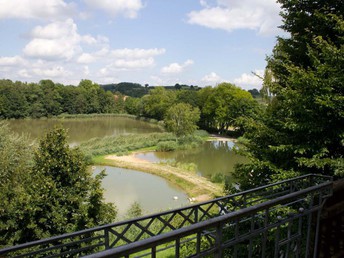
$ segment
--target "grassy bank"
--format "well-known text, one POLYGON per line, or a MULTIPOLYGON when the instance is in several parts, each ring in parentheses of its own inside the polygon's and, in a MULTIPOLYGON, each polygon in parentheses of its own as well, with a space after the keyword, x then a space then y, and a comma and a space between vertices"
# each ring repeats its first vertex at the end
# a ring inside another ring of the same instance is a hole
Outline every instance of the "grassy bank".
POLYGON ((109 154, 126 155, 133 151, 151 150, 166 151, 170 151, 180 149, 188 149, 196 147, 201 144, 207 139, 208 135, 205 131, 197 131, 194 135, 177 139, 172 133, 163 132, 163 133, 134 134, 126 135, 108 136, 101 138, 94 138, 79 145, 80 149, 91 159, 96 156, 109 154))
POLYGON ((112 136, 108 136, 101 138, 94 138, 90 140, 79 145, 80 149, 89 157, 92 158, 96 156, 109 154, 124 155, 128 154, 132 151, 149 148, 153 150, 155 149, 159 142, 170 141, 176 140, 175 139, 174 135, 170 133, 148 133, 150 134, 124 135, 112 136))
POLYGON ((137 170, 145 172, 159 176, 165 179, 173 185, 179 188, 185 192, 188 196, 194 198, 198 201, 202 201, 214 198, 223 195, 223 188, 222 184, 218 184, 210 182, 209 180, 203 177, 198 175, 194 172, 181 169, 181 168, 174 167, 164 164, 160 164, 145 162, 140 162, 133 159, 129 156, 122 157, 113 155, 105 155, 101 156, 97 156, 93 158, 93 163, 97 165, 102 165, 113 166, 130 169, 137 170))
POLYGON ((198 176, 195 172, 179 167, 172 166, 168 164, 158 164, 140 161, 135 159, 130 153, 134 152, 163 150, 186 149, 195 147, 207 140, 208 134, 203 131, 199 131, 191 136, 178 139, 171 133, 154 133, 135 135, 128 135, 112 136, 101 138, 95 138, 79 145, 81 150, 85 153, 91 163, 98 165, 106 165, 119 167, 137 170, 157 175, 167 180, 173 185, 178 187, 188 194, 190 197, 194 197, 200 201, 222 195, 222 186, 219 184, 214 184, 204 177, 198 176))

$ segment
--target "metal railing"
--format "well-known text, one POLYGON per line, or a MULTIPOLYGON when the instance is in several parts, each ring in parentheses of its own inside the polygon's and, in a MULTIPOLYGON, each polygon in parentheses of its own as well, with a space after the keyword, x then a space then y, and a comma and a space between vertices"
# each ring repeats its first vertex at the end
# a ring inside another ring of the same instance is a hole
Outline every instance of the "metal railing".
POLYGON ((28 243, 0 250, 0 256, 33 257, 70 257, 74 256, 105 257, 309 257, 316 256, 316 244, 318 236, 318 228, 321 209, 326 199, 332 192, 332 181, 330 177, 314 175, 307 175, 276 183, 182 208, 133 219, 28 243))

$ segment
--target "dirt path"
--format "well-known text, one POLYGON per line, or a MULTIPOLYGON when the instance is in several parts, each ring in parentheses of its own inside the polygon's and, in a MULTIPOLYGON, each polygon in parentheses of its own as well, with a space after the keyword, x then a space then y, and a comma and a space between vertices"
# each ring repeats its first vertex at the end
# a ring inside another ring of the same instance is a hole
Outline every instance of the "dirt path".
POLYGON ((121 156, 111 155, 105 156, 105 165, 110 165, 124 168, 133 169, 157 175, 163 177, 171 183, 187 193, 189 197, 194 199, 194 201, 199 202, 208 200, 214 198, 214 197, 223 195, 223 188, 221 185, 210 182, 209 180, 201 176, 199 176, 194 172, 187 171, 167 165, 165 165, 154 163, 141 159, 135 157, 133 153, 132 155, 121 156))

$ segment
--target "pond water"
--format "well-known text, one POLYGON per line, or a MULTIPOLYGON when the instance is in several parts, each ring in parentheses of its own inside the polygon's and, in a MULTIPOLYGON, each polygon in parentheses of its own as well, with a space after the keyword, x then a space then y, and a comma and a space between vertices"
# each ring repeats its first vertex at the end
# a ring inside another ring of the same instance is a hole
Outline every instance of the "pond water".
POLYGON ((48 131, 52 129, 57 125, 61 125, 68 130, 68 140, 71 145, 74 145, 92 138, 123 134, 160 132, 163 130, 158 125, 134 119, 126 117, 110 117, 100 117, 69 119, 28 119, 8 120, 10 128, 15 132, 21 134, 23 133, 28 134, 31 139, 36 139, 41 137, 48 131))
MULTIPOLYGON (((114 202, 119 210, 119 215, 123 216, 129 207, 136 201, 140 204, 145 213, 151 213, 170 208, 175 208, 188 204, 187 196, 179 190, 170 186, 167 181, 159 177, 142 172, 112 167, 106 167, 108 176, 103 181, 103 186, 105 189, 105 197, 107 201, 114 202), (173 199, 174 196, 178 197, 178 201, 173 199)), ((11 120, 8 121, 10 128, 15 132, 29 134, 32 139, 36 139, 42 137, 45 133, 56 125, 61 123, 64 128, 68 129, 69 141, 71 145, 77 144, 95 137, 102 137, 112 135, 118 135, 122 134, 159 132, 163 130, 159 126, 130 118, 122 117, 92 117, 94 118, 72 119, 43 119, 11 120)), ((173 162, 187 164, 193 163, 196 168, 198 174, 210 178, 214 175, 219 174, 230 175, 233 170, 234 164, 238 162, 245 162, 246 158, 240 156, 234 153, 233 148, 236 145, 231 141, 213 141, 205 143, 199 147, 191 150, 170 152, 150 152, 135 155, 139 158, 146 159, 153 162, 173 162)), ((102 167, 96 167, 98 172, 102 167)))
POLYGON ((105 190, 104 197, 107 202, 113 202, 117 206, 119 218, 123 217, 134 202, 138 202, 143 210, 143 214, 149 214, 173 208, 178 208, 189 204, 188 196, 178 189, 168 184, 167 181, 157 176, 137 171, 107 166, 96 166, 95 173, 98 173, 104 169, 106 169, 107 176, 104 179, 102 184, 105 190))
POLYGON ((168 162, 188 164, 192 163, 196 166, 196 170, 198 174, 208 178, 210 178, 215 175, 218 174, 230 175, 233 172, 235 163, 243 163, 247 161, 247 158, 239 155, 234 152, 233 147, 237 145, 232 141, 208 141, 199 147, 191 150, 182 150, 170 152, 153 152, 139 153, 135 155, 135 157, 153 162, 168 162))

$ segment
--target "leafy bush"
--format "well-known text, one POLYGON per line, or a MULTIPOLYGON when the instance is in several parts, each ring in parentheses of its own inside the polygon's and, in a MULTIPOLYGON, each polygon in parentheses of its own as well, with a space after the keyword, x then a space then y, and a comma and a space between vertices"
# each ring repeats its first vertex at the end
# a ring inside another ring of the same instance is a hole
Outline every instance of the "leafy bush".
POLYGON ((221 183, 225 182, 225 180, 226 176, 224 174, 220 173, 214 173, 216 174, 212 174, 210 180, 211 182, 216 183, 221 183))
POLYGON ((157 149, 155 150, 160 151, 173 151, 177 149, 178 147, 178 145, 176 141, 162 141, 164 142, 159 142, 157 145, 157 149))

